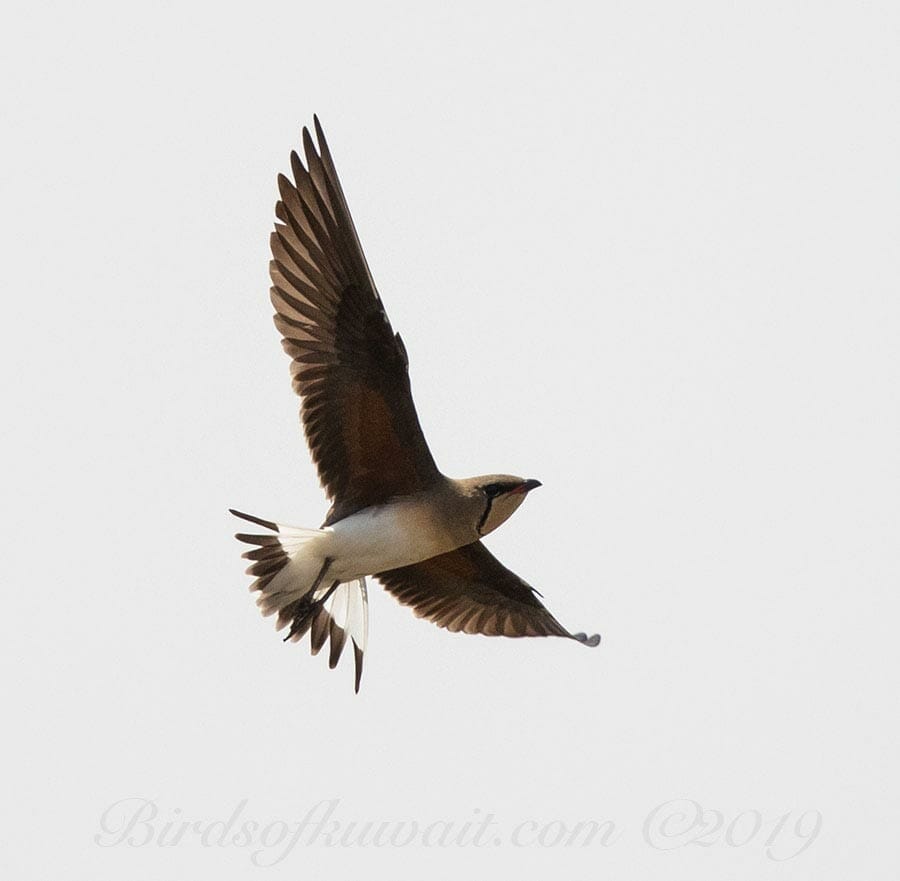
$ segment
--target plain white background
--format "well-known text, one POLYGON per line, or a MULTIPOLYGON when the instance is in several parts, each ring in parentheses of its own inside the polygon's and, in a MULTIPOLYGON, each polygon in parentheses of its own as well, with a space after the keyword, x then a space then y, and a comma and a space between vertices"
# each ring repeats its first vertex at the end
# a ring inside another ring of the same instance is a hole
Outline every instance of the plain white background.
POLYGON ((900 14, 895 3, 318 3, 246 4, 17 4, 4 24, 2 165, 4 428, 4 858, 7 878, 409 878, 598 876, 641 879, 881 879, 896 878, 898 524, 900 191, 900 14), (369 261, 393 323, 406 339, 419 415, 439 465, 455 477, 498 470, 538 477, 545 484, 488 545, 541 591, 561 622, 605 637, 593 652, 563 640, 510 641, 450 635, 415 617, 373 584, 371 641, 361 695, 354 696, 348 659, 334 673, 304 645, 285 646, 253 605, 227 507, 315 527, 327 508, 301 436, 286 363, 269 316, 267 262, 276 177, 315 111, 324 124, 369 261), (273 867, 279 847, 205 846, 193 832, 174 845, 114 843, 128 806, 103 814, 120 799, 153 799, 157 839, 165 823, 225 821, 244 799, 243 820, 295 823, 321 801, 338 800, 336 820, 464 823, 492 813, 497 824, 486 846, 345 847, 302 841, 273 867), (511 841, 517 826, 612 821, 615 840, 583 847, 511 841), (657 806, 678 799, 701 803, 708 828, 674 820, 644 837, 645 822, 657 806), (774 855, 798 851, 795 823, 805 811, 822 816, 820 834, 796 859, 774 861, 765 840, 788 811, 774 855))

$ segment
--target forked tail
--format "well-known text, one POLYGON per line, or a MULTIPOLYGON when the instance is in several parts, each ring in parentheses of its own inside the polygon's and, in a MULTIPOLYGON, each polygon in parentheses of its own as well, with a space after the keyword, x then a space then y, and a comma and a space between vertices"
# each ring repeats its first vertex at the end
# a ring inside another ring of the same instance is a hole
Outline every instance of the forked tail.
POLYGON ((273 534, 237 534, 236 539, 255 546, 241 555, 253 561, 246 572, 256 577, 249 589, 260 592, 257 602, 264 616, 278 614, 276 630, 291 626, 285 641, 298 642, 309 630, 312 654, 316 655, 330 638, 329 667, 335 668, 348 638, 353 644, 355 668, 355 692, 359 691, 368 627, 368 606, 365 578, 343 583, 327 577, 331 559, 321 553, 321 540, 326 534, 322 530, 293 527, 266 520, 231 509, 232 515, 270 530, 273 534))

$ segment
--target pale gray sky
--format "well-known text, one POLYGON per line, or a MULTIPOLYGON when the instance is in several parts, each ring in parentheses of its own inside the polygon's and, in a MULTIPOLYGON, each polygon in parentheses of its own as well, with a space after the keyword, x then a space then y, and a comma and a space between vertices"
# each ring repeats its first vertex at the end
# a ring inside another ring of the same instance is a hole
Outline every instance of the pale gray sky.
POLYGON ((0 60, 5 87, 1 170, 7 304, 4 335, 7 585, 1 636, 6 659, 6 876, 24 879, 441 878, 599 876, 632 879, 891 878, 897 815, 898 439, 900 16, 896 3, 771 3, 337 4, 251 3, 238 12, 220 4, 24 4, 8 15, 0 60), (439 466, 454 477, 498 470, 539 478, 545 484, 487 544, 536 588, 565 626, 604 634, 598 650, 558 640, 517 641, 450 635, 416 618, 373 584, 370 650, 361 694, 354 697, 349 660, 333 672, 303 644, 284 646, 249 594, 229 505, 307 527, 320 524, 327 506, 307 454, 268 298, 267 259, 276 177, 314 111, 321 116, 377 284, 408 349, 418 412, 439 466), (405 846, 333 846, 309 824, 294 846, 283 828, 334 804, 328 823, 415 821, 421 831, 405 846), (194 831, 167 848, 165 823, 228 821, 260 823, 207 848, 194 831), (611 821, 588 846, 552 844, 560 828, 611 821), (452 824, 465 843, 440 846, 437 820, 452 824), (462 829, 492 816, 478 847, 462 829), (705 808, 704 827, 690 822, 690 799, 705 808))

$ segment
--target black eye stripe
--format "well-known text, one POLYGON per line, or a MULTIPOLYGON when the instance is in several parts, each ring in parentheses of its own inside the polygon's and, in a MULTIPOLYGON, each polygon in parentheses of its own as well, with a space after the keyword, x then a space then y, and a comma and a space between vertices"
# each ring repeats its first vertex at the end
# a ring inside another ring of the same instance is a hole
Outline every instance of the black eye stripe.
POLYGON ((498 482, 484 485, 482 488, 488 498, 492 499, 499 495, 509 491, 517 487, 519 485, 515 483, 505 483, 498 482))

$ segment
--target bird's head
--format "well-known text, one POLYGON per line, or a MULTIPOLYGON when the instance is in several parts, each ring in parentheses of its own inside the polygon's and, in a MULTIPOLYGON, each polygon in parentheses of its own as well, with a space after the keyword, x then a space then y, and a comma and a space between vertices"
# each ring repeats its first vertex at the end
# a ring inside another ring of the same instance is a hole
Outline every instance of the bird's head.
POLYGON ((483 536, 491 532, 508 519, 521 504, 532 489, 541 486, 540 481, 508 475, 489 475, 475 479, 475 487, 481 498, 483 505, 481 516, 476 528, 479 535, 483 536))

